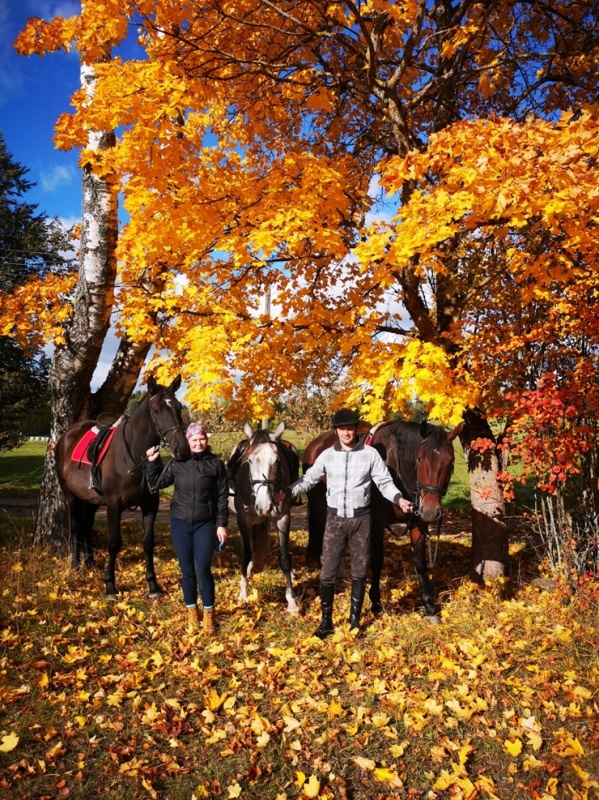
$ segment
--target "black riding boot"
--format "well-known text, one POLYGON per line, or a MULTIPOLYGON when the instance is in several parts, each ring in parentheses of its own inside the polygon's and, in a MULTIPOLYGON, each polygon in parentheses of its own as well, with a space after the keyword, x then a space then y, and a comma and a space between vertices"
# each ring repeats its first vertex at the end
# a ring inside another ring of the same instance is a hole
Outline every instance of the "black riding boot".
POLYGON ((351 603, 349 621, 350 629, 358 629, 359 627, 360 620, 365 593, 366 579, 352 579, 351 599, 351 603))
POLYGON ((332 619, 334 595, 334 585, 327 585, 320 583, 320 594, 322 618, 321 624, 314 634, 317 638, 324 639, 331 635, 334 631, 332 619))

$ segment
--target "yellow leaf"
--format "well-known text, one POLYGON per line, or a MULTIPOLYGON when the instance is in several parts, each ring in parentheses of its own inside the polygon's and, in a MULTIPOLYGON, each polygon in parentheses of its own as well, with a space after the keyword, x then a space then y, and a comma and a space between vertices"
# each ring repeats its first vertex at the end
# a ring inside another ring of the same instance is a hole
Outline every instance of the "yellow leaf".
POLYGON ((257 737, 256 743, 258 748, 262 748, 266 747, 270 739, 270 735, 265 731, 257 737))
POLYGON ((522 749, 522 741, 519 739, 517 739, 513 742, 507 739, 504 744, 505 749, 507 750, 509 754, 515 757, 521 753, 522 749))
POLYGON ((19 738, 16 734, 12 733, 2 737, 2 742, 0 745, 0 752, 4 752, 7 753, 13 750, 17 745, 19 741, 19 738))
POLYGON ((370 759, 361 756, 357 756, 352 759, 360 768, 371 771, 375 769, 376 765, 376 762, 370 759))
POLYGON ((228 787, 228 798, 238 798, 241 794, 241 786, 236 782, 228 787))
POLYGON ((311 798, 316 798, 320 791, 320 781, 315 775, 311 775, 309 779, 303 786, 303 793, 306 797, 311 798))
POLYGON ((305 774, 304 773, 300 771, 296 771, 296 779, 294 783, 299 787, 297 788, 302 788, 305 782, 306 778, 305 774))
POLYGON ((390 783, 397 788, 399 788, 403 785, 396 771, 385 768, 376 768, 373 773, 376 780, 380 782, 386 782, 390 783))

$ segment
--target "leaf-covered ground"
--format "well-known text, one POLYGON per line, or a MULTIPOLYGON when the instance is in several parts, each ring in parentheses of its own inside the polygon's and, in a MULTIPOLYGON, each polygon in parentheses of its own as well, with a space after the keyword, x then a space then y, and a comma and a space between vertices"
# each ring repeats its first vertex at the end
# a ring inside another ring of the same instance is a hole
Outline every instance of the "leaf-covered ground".
POLYGON ((305 530, 292 531, 296 584, 303 608, 299 618, 287 614, 274 545, 269 562, 253 579, 250 602, 238 603, 237 537, 233 534, 223 553, 215 557, 219 632, 213 640, 187 635, 175 562, 164 522, 158 526, 157 570, 167 595, 158 602, 147 599, 138 523, 125 522, 125 545, 119 560, 120 595, 118 601, 104 599, 101 569, 74 572, 62 561, 28 546, 26 530, 18 538, 5 530, 0 559, 2 582, 0 605, 0 791, 2 798, 257 798, 272 800, 313 797, 347 800, 397 798, 595 798, 599 796, 599 689, 597 583, 589 579, 575 595, 549 583, 534 582, 537 570, 533 548, 515 536, 512 543, 513 587, 507 600, 500 586, 483 590, 464 579, 468 566, 469 538, 460 534, 462 520, 453 518, 453 536, 441 539, 434 576, 443 623, 436 626, 422 618, 409 546, 401 537, 389 542, 384 587, 388 613, 375 620, 366 606, 364 633, 355 638, 346 625, 349 599, 347 582, 339 581, 335 612, 336 634, 324 643, 311 636, 318 623, 317 572, 304 566, 305 530))

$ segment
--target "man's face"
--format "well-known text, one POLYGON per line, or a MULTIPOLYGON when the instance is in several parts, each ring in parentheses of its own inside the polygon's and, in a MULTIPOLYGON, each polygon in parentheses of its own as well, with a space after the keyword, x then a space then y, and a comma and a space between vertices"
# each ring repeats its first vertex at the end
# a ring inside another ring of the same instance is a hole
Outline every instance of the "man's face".
POLYGON ((338 438, 341 445, 347 447, 352 447, 357 439, 357 425, 344 425, 336 428, 338 438))

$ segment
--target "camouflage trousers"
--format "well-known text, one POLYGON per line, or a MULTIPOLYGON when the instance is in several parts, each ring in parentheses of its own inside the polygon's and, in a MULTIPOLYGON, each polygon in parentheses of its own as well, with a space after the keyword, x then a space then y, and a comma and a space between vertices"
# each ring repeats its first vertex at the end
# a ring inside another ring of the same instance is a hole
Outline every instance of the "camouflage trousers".
POLYGON ((337 575, 346 547, 349 546, 350 551, 352 580, 366 578, 370 561, 371 537, 371 513, 351 518, 340 517, 329 510, 327 516, 321 560, 320 582, 325 585, 334 585, 337 575))

